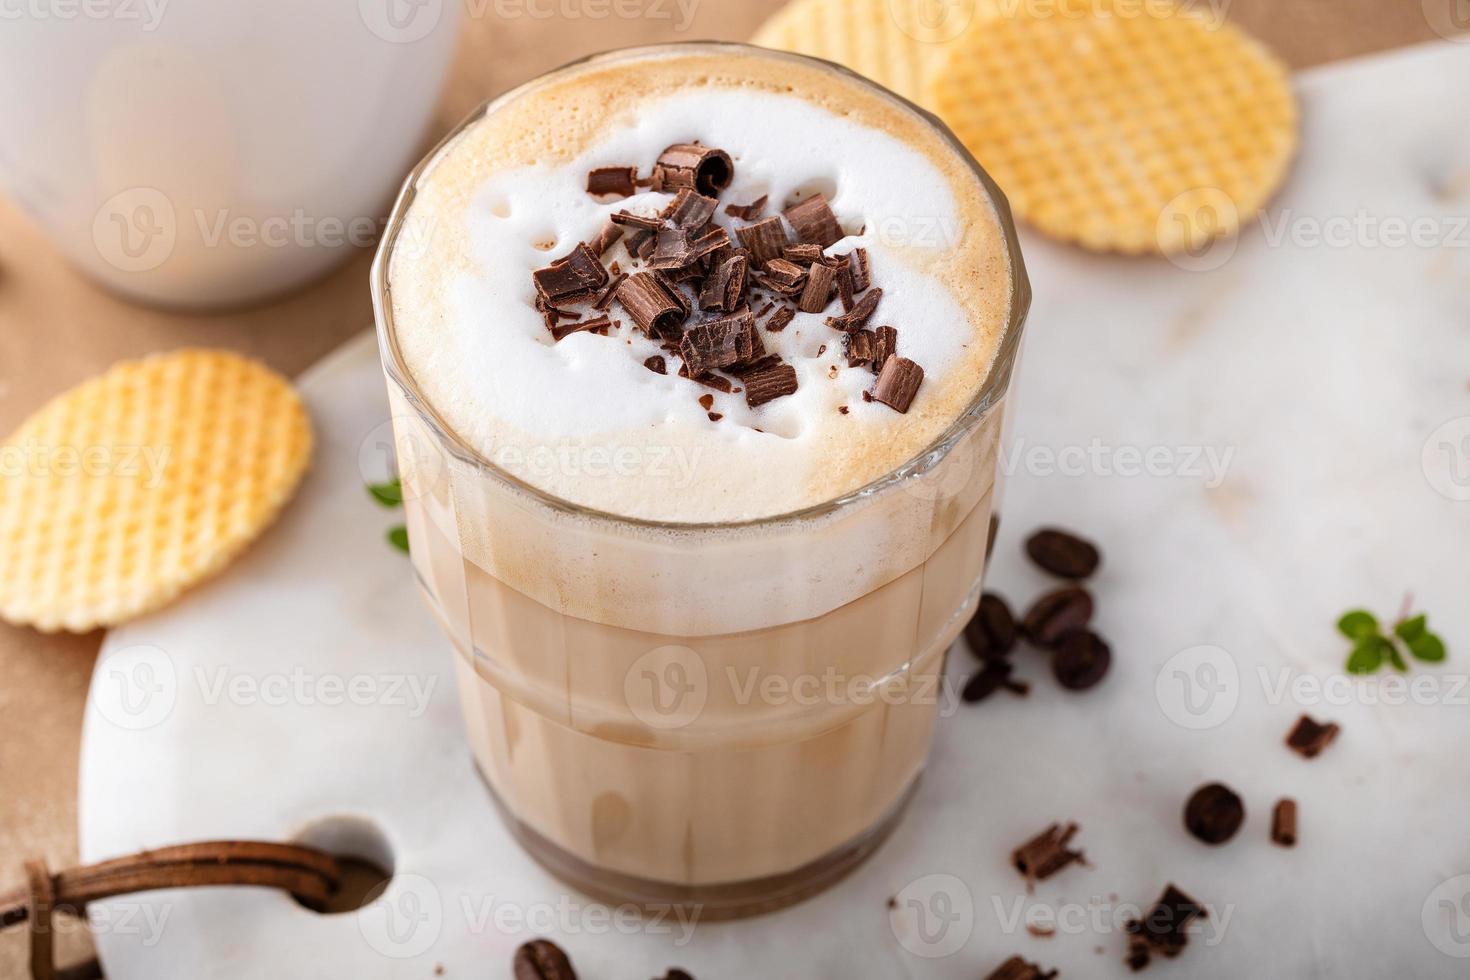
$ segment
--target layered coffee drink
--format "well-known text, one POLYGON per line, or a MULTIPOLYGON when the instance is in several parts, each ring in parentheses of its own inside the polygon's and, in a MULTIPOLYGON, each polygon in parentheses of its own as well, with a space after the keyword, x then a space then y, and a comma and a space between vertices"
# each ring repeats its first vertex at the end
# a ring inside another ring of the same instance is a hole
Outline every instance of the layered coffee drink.
POLYGON ((374 268, 375 297, 418 582, 454 646, 469 741, 479 768, 517 838, 553 873, 592 893, 628 901, 696 903, 708 918, 771 909, 824 887, 875 849, 899 816, 923 768, 941 705, 944 656, 978 599, 990 528, 1003 404, 1029 294, 1004 199, 935 119, 862 78, 825 63, 733 44, 690 44, 616 52, 565 67, 490 103, 452 134, 409 179, 374 268))

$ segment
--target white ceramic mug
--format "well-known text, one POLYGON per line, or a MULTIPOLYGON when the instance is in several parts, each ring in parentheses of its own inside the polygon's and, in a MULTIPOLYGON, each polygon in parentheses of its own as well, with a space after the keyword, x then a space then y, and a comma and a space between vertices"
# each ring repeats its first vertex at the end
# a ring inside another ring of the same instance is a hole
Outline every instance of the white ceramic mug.
POLYGON ((153 304, 193 308, 238 305, 286 291, 322 274, 356 247, 374 242, 398 184, 417 156, 451 59, 463 5, 453 0, 0 0, 0 123, 0 182, 74 264, 115 291, 153 304))

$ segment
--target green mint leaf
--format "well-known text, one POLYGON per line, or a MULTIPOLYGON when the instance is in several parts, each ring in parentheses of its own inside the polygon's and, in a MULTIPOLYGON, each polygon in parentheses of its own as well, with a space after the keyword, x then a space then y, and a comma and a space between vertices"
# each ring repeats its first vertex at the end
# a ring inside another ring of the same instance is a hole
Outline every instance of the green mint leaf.
POLYGON ((1394 634, 1407 643, 1411 643, 1417 638, 1427 633, 1427 618, 1423 613, 1412 618, 1401 621, 1394 628, 1394 634))
POLYGON ((1406 642, 1411 653, 1416 659, 1426 662, 1440 662, 1445 660, 1447 652, 1445 645, 1439 636, 1427 631, 1406 642))
POLYGON ((1389 641, 1385 640, 1386 648, 1386 654, 1392 665, 1396 670, 1402 673, 1408 671, 1408 665, 1398 648, 1389 641))
POLYGON ((1354 610, 1343 615, 1338 622, 1337 626, 1340 632, 1350 639, 1359 640, 1378 635, 1379 631, 1379 624, 1375 617, 1369 612, 1362 610, 1354 610))
POLYGON ((370 494, 377 502, 386 507, 394 507, 401 506, 403 502, 401 479, 395 478, 392 480, 384 483, 368 485, 367 489, 370 494))
POLYGON ((388 531, 386 536, 389 543, 394 547, 406 554, 409 552, 409 542, 406 527, 400 525, 393 528, 388 531))
POLYGON ((1370 674, 1376 672, 1382 665, 1384 657, 1383 642, 1380 637, 1370 636, 1355 644, 1347 662, 1347 669, 1350 674, 1370 674))

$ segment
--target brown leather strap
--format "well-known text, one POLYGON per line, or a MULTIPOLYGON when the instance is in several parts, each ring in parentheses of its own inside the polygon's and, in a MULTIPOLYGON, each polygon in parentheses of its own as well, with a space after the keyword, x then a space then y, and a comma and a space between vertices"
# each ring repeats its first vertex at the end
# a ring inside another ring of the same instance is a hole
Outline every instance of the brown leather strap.
POLYGON ((227 885, 269 887, 285 890, 310 907, 323 909, 340 882, 340 870, 334 857, 305 846, 247 841, 219 841, 160 848, 51 875, 42 860, 25 864, 27 887, 0 896, 0 929, 29 921, 31 928, 31 973, 34 980, 85 980, 102 976, 94 960, 68 970, 57 970, 54 960, 54 913, 84 916, 87 903, 119 895, 169 888, 227 885))

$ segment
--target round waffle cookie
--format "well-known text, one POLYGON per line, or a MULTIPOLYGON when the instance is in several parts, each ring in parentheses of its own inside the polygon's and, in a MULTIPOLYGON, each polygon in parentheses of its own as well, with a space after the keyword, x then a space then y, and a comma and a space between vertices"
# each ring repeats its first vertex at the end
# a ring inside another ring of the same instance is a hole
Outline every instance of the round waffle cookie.
POLYGON ((1282 180, 1296 144, 1297 109, 1285 66, 1261 45, 1231 25, 1159 0, 1049 0, 1020 4, 1005 16, 988 19, 953 45, 942 68, 930 77, 928 100, 1002 187, 1017 214, 1050 236, 1101 251, 1173 254, 1205 248, 1213 238, 1231 234, 1264 204, 1282 180))
POLYGON ((979 19, 980 12, 996 0, 840 0, 793 0, 766 21, 751 40, 756 45, 804 54, 836 62, 880 83, 905 98, 918 102, 925 98, 927 77, 942 60, 943 53, 979 19))
POLYGON ((63 629, 79 632, 114 625, 165 604, 189 586, 222 568, 272 521, 300 481, 310 456, 312 436, 307 412, 286 380, 254 361, 226 352, 186 350, 121 364, 59 396, 32 416, 0 448, 0 617, 48 632, 63 629))

